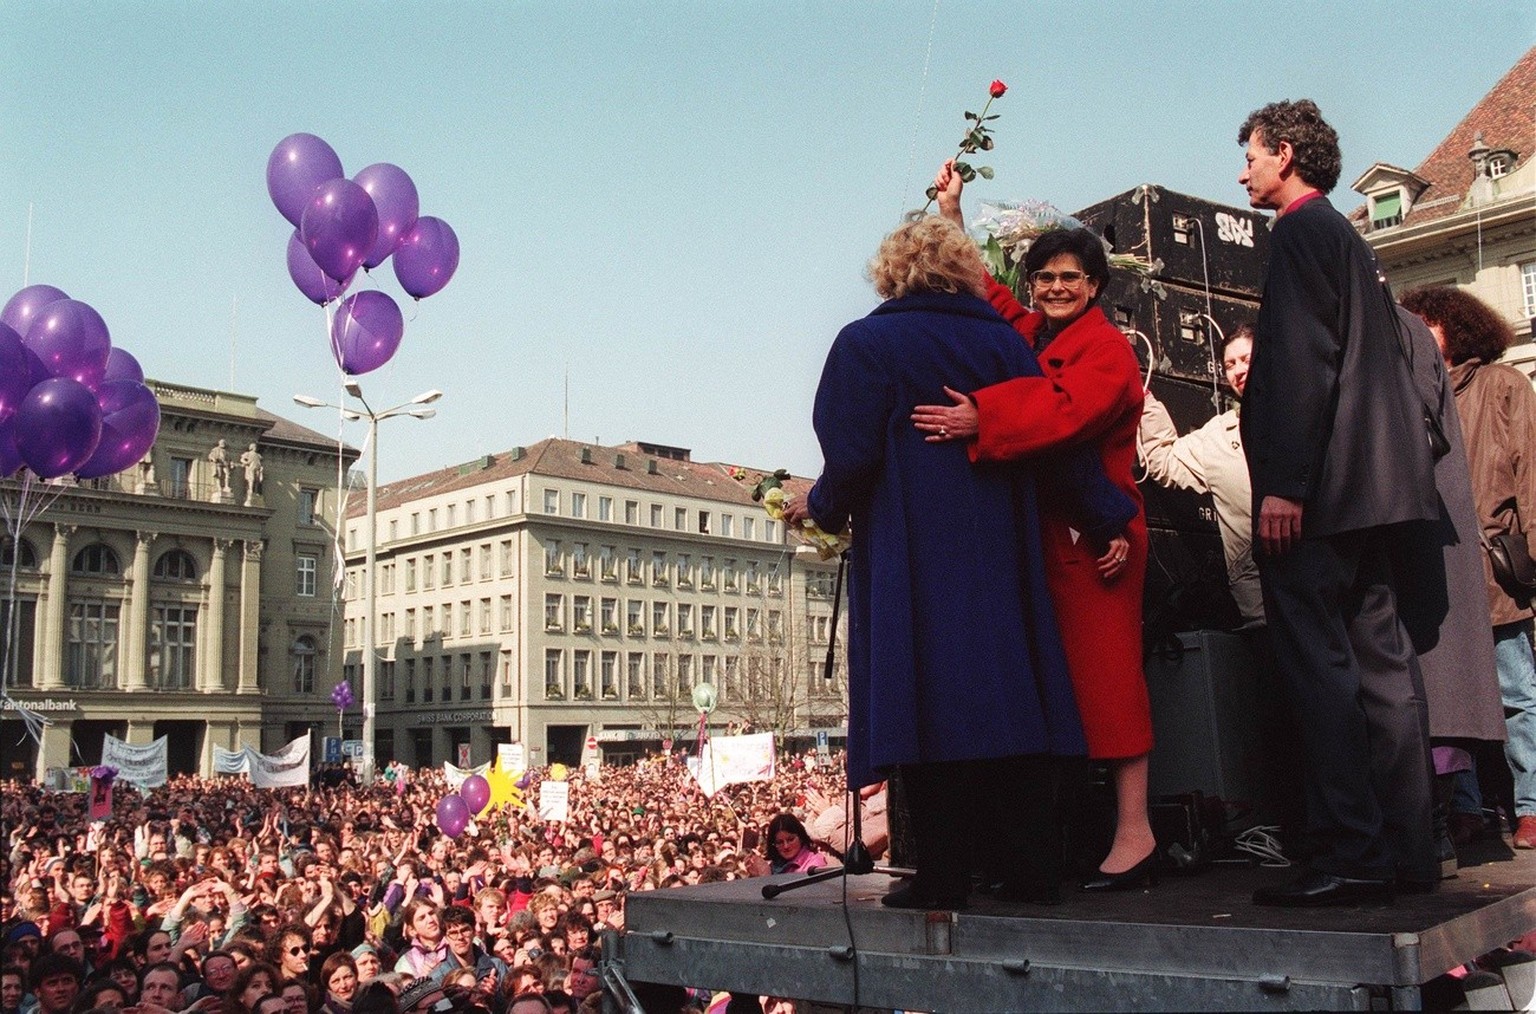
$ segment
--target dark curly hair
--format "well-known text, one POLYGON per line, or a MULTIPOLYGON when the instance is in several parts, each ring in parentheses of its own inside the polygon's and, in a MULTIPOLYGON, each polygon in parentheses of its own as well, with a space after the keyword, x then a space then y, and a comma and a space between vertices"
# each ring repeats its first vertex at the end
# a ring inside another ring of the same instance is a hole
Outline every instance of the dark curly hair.
POLYGON ((1024 265, 1026 277, 1041 269, 1052 259, 1059 255, 1068 254, 1076 257, 1088 278, 1096 282, 1101 293, 1109 277, 1108 260, 1103 241, 1097 234, 1086 228, 1079 227, 1068 229, 1052 229, 1045 232, 1032 242, 1026 254, 1024 265))
POLYGON ((1308 98, 1292 102, 1288 100, 1271 103, 1251 113, 1239 129, 1238 140, 1241 145, 1249 143, 1251 136, 1258 133, 1265 148, 1272 154, 1278 153, 1280 142, 1290 143, 1293 151, 1293 166, 1303 181, 1327 195, 1338 183, 1342 162, 1337 132, 1324 120, 1317 105, 1308 98))
POLYGON ((1401 299, 1402 305, 1425 320, 1431 327, 1440 327, 1443 337, 1445 355, 1453 366, 1474 358, 1488 364, 1498 360, 1515 339, 1513 328, 1491 306, 1455 286, 1440 285, 1416 288, 1404 293, 1401 299))

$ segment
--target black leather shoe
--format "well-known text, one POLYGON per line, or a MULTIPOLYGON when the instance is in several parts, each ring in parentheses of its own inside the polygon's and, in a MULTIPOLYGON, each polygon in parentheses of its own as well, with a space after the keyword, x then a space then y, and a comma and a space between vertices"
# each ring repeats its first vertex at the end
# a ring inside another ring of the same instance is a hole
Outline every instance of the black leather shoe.
POLYGON ((1161 853, 1155 848, 1148 856, 1127 870, 1112 874, 1100 871, 1098 875, 1080 883, 1080 890, 1089 893, 1112 891, 1123 891, 1139 889, 1145 883, 1149 886, 1157 886, 1161 864, 1161 853))
POLYGON ((1262 888, 1254 893, 1255 905, 1281 907, 1314 907, 1349 904, 1365 901, 1391 901, 1394 891, 1393 880, 1350 878, 1310 870, 1285 885, 1262 888))
POLYGON ((968 907, 965 894, 932 894, 914 884, 908 884, 891 891, 880 899, 882 906, 901 909, 934 910, 962 910, 968 907))

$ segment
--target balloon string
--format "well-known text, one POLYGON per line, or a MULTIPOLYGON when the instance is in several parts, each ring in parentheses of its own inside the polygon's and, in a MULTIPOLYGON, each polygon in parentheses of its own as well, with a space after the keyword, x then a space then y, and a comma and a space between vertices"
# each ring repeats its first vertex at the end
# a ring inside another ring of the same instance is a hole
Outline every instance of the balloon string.
POLYGON ((901 208, 903 211, 910 206, 907 200, 907 189, 913 176, 918 140, 924 105, 934 35, 939 8, 939 0, 934 0, 931 14, 930 27, 920 83, 920 90, 914 118, 914 124, 909 152, 908 167, 904 175, 901 208))

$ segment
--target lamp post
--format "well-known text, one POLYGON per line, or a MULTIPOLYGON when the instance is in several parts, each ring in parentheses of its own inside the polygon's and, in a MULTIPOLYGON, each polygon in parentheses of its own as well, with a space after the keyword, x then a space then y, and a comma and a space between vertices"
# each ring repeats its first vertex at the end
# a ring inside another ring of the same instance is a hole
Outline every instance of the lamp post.
POLYGON ((368 474, 366 508, 366 549, 364 573, 363 678, 361 699, 363 707, 362 753, 360 779, 364 785, 372 784, 375 774, 376 762, 375 747, 377 691, 377 651, 374 632, 376 608, 376 592, 378 426, 381 421, 402 415, 424 420, 434 417, 437 410, 421 407, 439 400, 444 392, 434 389, 421 393, 409 401, 382 411, 374 411, 364 397, 360 385, 355 378, 347 378, 344 387, 346 394, 360 403, 361 409, 329 404, 313 396, 295 395, 293 400, 306 408, 336 408, 344 421, 368 420, 368 474))

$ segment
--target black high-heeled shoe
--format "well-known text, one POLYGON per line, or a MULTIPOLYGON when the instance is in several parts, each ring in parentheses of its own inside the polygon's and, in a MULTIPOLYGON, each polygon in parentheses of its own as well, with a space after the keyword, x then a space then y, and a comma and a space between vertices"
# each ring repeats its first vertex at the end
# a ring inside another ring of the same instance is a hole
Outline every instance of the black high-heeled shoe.
POLYGON ((1090 893, 1112 891, 1123 891, 1139 889, 1145 881, 1148 886, 1157 887, 1161 867, 1159 850, 1155 847, 1149 855, 1127 870, 1113 874, 1100 871, 1097 876, 1083 881, 1080 885, 1080 891, 1090 893))

